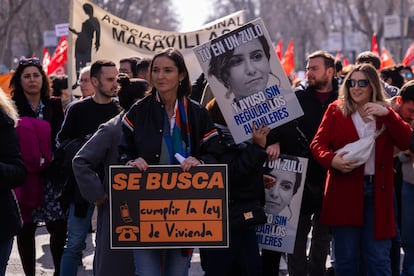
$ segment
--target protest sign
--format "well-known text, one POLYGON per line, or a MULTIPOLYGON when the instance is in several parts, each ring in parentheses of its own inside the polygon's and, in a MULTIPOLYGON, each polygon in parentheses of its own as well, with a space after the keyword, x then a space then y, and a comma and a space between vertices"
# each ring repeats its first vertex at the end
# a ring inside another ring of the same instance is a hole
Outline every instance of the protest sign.
POLYGON ((69 28, 70 32, 69 41, 69 76, 72 83, 76 81, 76 72, 78 73, 81 68, 99 59, 108 59, 118 63, 121 58, 138 56, 144 58, 152 58, 155 53, 169 47, 174 47, 181 51, 184 56, 190 75, 190 79, 194 80, 200 75, 202 71, 191 49, 195 46, 201 44, 238 27, 245 23, 244 16, 244 11, 239 11, 214 21, 205 25, 198 30, 190 32, 172 32, 154 29, 149 28, 132 23, 113 15, 87 0, 72 0, 72 6, 70 10, 70 17, 69 28))
POLYGON ((303 112, 297 99, 291 88, 289 81, 272 46, 271 40, 262 20, 259 18, 234 30, 193 49, 197 58, 200 63, 226 122, 236 143, 244 142, 252 137, 252 122, 267 124, 271 129, 301 116, 303 112))
POLYGON ((274 179, 277 182, 270 185, 265 183, 265 210, 267 218, 267 223, 263 225, 256 227, 256 234, 259 247, 268 250, 293 253, 301 205, 302 197, 306 175, 308 159, 289 155, 280 155, 280 157, 274 161, 269 161, 265 163, 265 175, 274 179))
POLYGON ((127 166, 110 166, 110 210, 111 232, 111 248, 115 249, 130 248, 150 248, 223 247, 228 247, 229 243, 228 231, 227 180, 227 165, 205 165, 194 167, 188 172, 184 172, 179 165, 157 166, 149 166, 148 171, 142 172, 135 168, 127 166))

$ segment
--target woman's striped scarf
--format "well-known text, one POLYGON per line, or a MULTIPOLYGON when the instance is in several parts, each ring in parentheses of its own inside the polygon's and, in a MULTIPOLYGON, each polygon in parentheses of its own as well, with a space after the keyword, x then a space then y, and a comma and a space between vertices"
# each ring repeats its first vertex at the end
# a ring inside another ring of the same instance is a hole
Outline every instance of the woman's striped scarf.
POLYGON ((185 98, 177 99, 177 103, 175 111, 175 123, 171 133, 170 122, 167 112, 165 110, 164 130, 164 134, 162 143, 161 152, 160 164, 178 164, 178 162, 174 156, 177 153, 182 154, 181 155, 186 158, 191 155, 190 135, 190 131, 187 112, 188 110, 188 99, 184 97, 185 98))

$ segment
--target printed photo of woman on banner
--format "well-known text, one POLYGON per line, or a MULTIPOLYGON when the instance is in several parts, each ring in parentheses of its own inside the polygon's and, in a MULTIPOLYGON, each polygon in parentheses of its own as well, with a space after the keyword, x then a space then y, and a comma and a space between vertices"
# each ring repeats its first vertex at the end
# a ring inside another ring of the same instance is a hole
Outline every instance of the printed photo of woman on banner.
POLYGON ((307 167, 308 159, 305 158, 281 154, 275 161, 269 161, 265 163, 265 175, 264 179, 265 199, 265 210, 267 218, 267 223, 256 228, 256 234, 259 247, 269 250, 291 253, 293 252, 299 215, 301 205, 303 190, 307 167))
POLYGON ((217 101, 229 128, 236 143, 242 142, 251 138, 252 134, 252 122, 256 121, 257 124, 263 123, 273 128, 301 116, 303 112, 292 90, 288 79, 284 72, 273 48, 272 43, 262 20, 259 18, 193 49, 207 78, 212 91, 217 101))

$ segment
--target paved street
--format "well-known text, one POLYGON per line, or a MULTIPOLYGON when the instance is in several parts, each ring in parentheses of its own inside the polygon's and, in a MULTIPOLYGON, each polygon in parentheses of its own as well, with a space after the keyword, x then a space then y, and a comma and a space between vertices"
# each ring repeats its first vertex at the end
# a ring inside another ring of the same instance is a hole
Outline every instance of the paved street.
MULTIPOLYGON (((48 235, 45 225, 37 228, 36 237, 36 275, 47 276, 52 276, 53 274, 54 268, 49 246, 49 233, 48 235)), ((88 234, 87 241, 87 246, 83 253, 84 254, 83 261, 83 266, 78 268, 78 276, 92 276, 92 268, 95 234, 88 234)), ((24 276, 23 270, 21 264, 17 249, 16 243, 15 241, 5 276, 24 276)), ((202 276, 203 272, 200 265, 200 257, 197 249, 196 248, 192 258, 189 276, 202 276)), ((286 263, 282 263, 281 266, 280 276, 284 276, 287 275, 286 268, 286 263)), ((329 256, 327 262, 327 267, 331 266, 329 256)), ((401 258, 403 255, 403 251, 402 253, 401 258)))
MULTIPOLYGON (((38 227, 36 234, 36 275, 49 276, 53 275, 54 268, 49 246, 49 236, 45 227, 38 227)), ((94 234, 89 234, 87 238, 87 246, 84 251, 83 266, 78 268, 78 276, 88 276, 92 275, 93 247, 95 236, 94 234)), ((25 276, 22 268, 15 241, 5 276, 25 276)), ((193 254, 189 276, 202 276, 203 272, 200 265, 200 260, 198 250, 193 254)))

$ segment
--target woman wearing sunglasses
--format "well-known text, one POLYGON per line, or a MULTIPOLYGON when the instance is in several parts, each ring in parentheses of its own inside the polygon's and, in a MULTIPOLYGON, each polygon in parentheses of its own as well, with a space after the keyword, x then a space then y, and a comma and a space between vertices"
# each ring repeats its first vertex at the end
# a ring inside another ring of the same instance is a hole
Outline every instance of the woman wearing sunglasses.
POLYGON ((22 58, 13 75, 10 82, 11 95, 16 105, 20 118, 17 128, 17 132, 23 159, 27 172, 25 180, 22 186, 15 189, 23 220, 23 228, 17 236, 17 244, 25 275, 35 275, 35 232, 39 222, 45 222, 47 230, 50 234, 50 247, 55 267, 55 275, 59 275, 60 261, 66 238, 66 220, 58 201, 58 197, 61 191, 57 185, 53 185, 48 179, 48 166, 52 159, 55 137, 63 121, 63 110, 60 98, 51 98, 49 78, 43 70, 38 58, 22 58))
POLYGON ((393 205, 393 151, 395 146, 403 150, 408 149, 411 132, 410 126, 405 122, 387 105, 385 94, 376 71, 372 65, 366 64, 360 64, 351 69, 340 88, 338 100, 329 105, 311 145, 311 150, 316 160, 328 170, 321 216, 321 223, 330 225, 335 243, 335 275, 391 275, 390 249, 391 245, 391 238, 396 234, 393 205), (356 165, 357 161, 346 158, 347 152, 334 153, 347 144, 372 134, 384 127, 386 129, 375 139, 375 146, 367 162, 360 166, 356 165))

